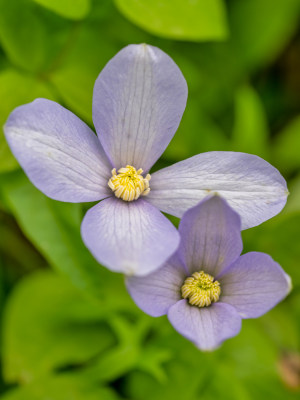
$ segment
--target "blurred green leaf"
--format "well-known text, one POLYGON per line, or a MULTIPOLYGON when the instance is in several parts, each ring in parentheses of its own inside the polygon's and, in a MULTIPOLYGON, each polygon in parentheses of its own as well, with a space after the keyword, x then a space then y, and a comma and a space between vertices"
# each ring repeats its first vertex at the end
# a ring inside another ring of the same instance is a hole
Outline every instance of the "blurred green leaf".
POLYGON ((225 7, 222 0, 210 0, 209 2, 204 0, 197 0, 185 2, 181 0, 115 0, 115 3, 121 12, 131 21, 147 31, 158 36, 180 40, 204 41, 205 40, 225 40, 228 34, 225 7))
POLYGON ((46 30, 38 11, 38 7, 27 0, 0 0, 0 42, 10 60, 16 65, 28 71, 35 71, 40 69, 43 64, 46 57, 46 50, 45 46, 46 34, 46 30))
POLYGON ((90 10, 90 0, 32 0, 42 6, 64 17, 76 20, 84 18, 88 14, 90 10))
POLYGON ((249 251, 261 251, 270 254, 274 260, 278 262, 291 277, 293 286, 298 288, 300 285, 300 270, 299 266, 300 254, 300 248, 297 244, 300 236, 300 212, 283 214, 279 215, 259 226, 243 231, 244 248, 244 252, 249 251))
POLYGON ((165 370, 162 368, 162 364, 164 364, 169 361, 172 357, 172 352, 168 349, 161 348, 157 346, 149 346, 144 352, 142 357, 137 364, 137 368, 143 371, 147 372, 155 378, 160 382, 166 382, 167 379, 165 370))
MULTIPOLYGON (((1 321, 2 314, 2 310, 4 302, 4 293, 3 276, 3 262, 1 258, 0 259, 0 319, 1 321)), ((2 349, 0 349, 0 356, 2 352, 2 349)))
POLYGON ((251 70, 263 65, 267 64, 275 59, 282 50, 298 27, 299 21, 300 4, 299 0, 242 0, 234 0, 229 3, 229 16, 231 31, 231 41, 237 53, 236 55, 246 68, 251 70))
POLYGON ((300 167, 300 158, 299 154, 300 142, 300 116, 298 116, 283 129, 283 131, 278 134, 273 143, 273 156, 276 161, 280 167, 284 172, 290 172, 300 167))
MULTIPOLYGON (((146 358, 149 351, 149 346, 145 345, 145 337, 149 333, 149 329, 152 324, 152 318, 141 313, 138 320, 134 323, 126 318, 114 315, 107 321, 114 331, 118 338, 118 345, 113 349, 107 351, 100 357, 99 357, 86 368, 84 372, 91 379, 99 379, 100 376, 102 381, 110 381, 118 379, 123 375, 135 369, 145 369, 143 362, 146 358)), ((161 370, 161 362, 165 360, 160 356, 161 350, 157 348, 152 348, 152 356, 155 361, 152 365, 156 372, 161 370)))
POLYGON ((111 389, 99 386, 93 382, 91 382, 78 374, 69 374, 71 373, 58 376, 49 376, 20 388, 12 389, 1 397, 2 400, 100 400, 115 400, 119 399, 116 393, 111 389))
POLYGON ((1 129, 0 134, 0 172, 7 171, 17 168, 18 164, 11 152, 5 139, 2 127, 4 124, 9 114, 15 107, 32 101, 38 97, 44 97, 50 99, 54 99, 54 95, 51 89, 45 81, 36 78, 29 74, 20 72, 12 68, 10 68, 0 72, 0 125, 1 129))
POLYGON ((258 155, 265 158, 268 158, 268 147, 267 143, 268 137, 268 130, 265 112, 261 101, 257 93, 252 87, 244 85, 236 91, 235 100, 235 116, 233 130, 233 137, 232 135, 234 150, 258 155))
POLYGON ((289 182, 288 189, 289 187, 290 194, 288 198, 287 204, 284 209, 283 212, 284 216, 285 214, 294 213, 299 213, 300 211, 300 174, 298 174, 295 178, 290 181, 289 182))
POLYGON ((118 47, 113 45, 105 39, 104 33, 99 23, 86 21, 84 25, 78 26, 74 32, 74 40, 71 45, 62 62, 54 71, 50 72, 49 78, 68 107, 69 107, 78 115, 86 121, 92 124, 92 107, 93 87, 96 79, 101 70, 110 58, 118 51, 118 47))
POLYGON ((295 350, 299 349, 300 342, 299 331, 299 327, 297 326, 293 304, 295 303, 293 297, 293 291, 290 296, 283 303, 276 307, 264 316, 263 315, 262 322, 264 328, 268 335, 281 351, 288 349, 291 350, 295 350))
POLYGON ((228 150, 230 146, 229 142, 226 137, 221 128, 200 109, 197 99, 194 96, 189 103, 187 108, 184 113, 182 121, 174 138, 164 153, 164 157, 174 162, 179 161, 199 153, 216 150, 228 150))
POLYGON ((7 302, 3 323, 3 367, 5 379, 9 382, 28 383, 56 369, 75 364, 79 365, 85 362, 113 344, 115 340, 111 330, 101 322, 106 315, 106 309, 98 306, 100 305, 85 297, 66 280, 47 271, 46 271, 33 274, 21 282, 16 288, 7 302))

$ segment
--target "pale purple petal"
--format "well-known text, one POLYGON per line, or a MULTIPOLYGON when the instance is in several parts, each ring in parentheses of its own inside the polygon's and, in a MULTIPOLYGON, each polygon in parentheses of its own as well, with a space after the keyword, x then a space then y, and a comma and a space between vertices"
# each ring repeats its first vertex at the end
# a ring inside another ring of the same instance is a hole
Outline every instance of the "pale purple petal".
POLYGON ((148 197, 150 202, 164 212, 181 217, 186 210, 194 206, 208 194, 216 192, 226 199, 231 207, 241 215, 243 229, 258 225, 279 213, 285 205, 288 193, 285 180, 276 168, 257 156, 249 154, 234 152, 208 152, 193 157, 156 172, 152 174, 151 185, 151 191, 148 197))
POLYGON ((238 334, 241 328, 241 318, 235 309, 228 304, 220 303, 221 302, 215 303, 208 307, 199 308, 188 304, 187 300, 181 300, 171 307, 168 312, 168 318, 175 329, 181 334, 193 342, 202 350, 212 350, 220 346, 223 341, 238 334))
POLYGON ((176 253, 161 268, 151 274, 144 277, 131 277, 127 279, 126 284, 128 291, 139 308, 140 308, 146 313, 154 317, 157 317, 166 314, 170 306, 171 306, 181 299, 181 287, 187 275, 187 271, 176 253))
POLYGON ((128 164, 147 172, 164 151, 177 129, 186 105, 187 95, 187 87, 186 82, 180 70, 171 58, 158 48, 142 44, 128 46, 120 51, 103 69, 95 83, 93 101, 93 120, 100 140, 107 154, 116 168, 124 167, 128 164))
POLYGON ((206 273, 210 274, 214 277, 239 257, 243 247, 240 230, 240 219, 237 213, 230 208, 224 199, 216 195, 207 198, 198 205, 187 211, 180 222, 179 231, 181 237, 181 241, 179 249, 180 255, 191 273, 202 270, 206 273))
POLYGON ((96 136, 88 126, 72 113, 53 101, 42 99, 38 99, 33 102, 16 108, 9 117, 4 129, 7 140, 13 153, 29 178, 35 186, 48 196, 56 200, 71 202, 97 201, 112 194, 107 185, 110 174, 111 166, 96 136))
POLYGON ((250 252, 242 256, 224 272, 218 279, 221 285, 221 301, 230 304, 235 307, 243 318, 255 318, 264 314, 272 308, 288 294, 291 288, 291 282, 290 278, 276 262, 267 254, 255 252, 250 252))
POLYGON ((135 275, 142 276, 150 273, 162 266, 170 256, 174 253, 178 246, 180 238, 178 232, 168 219, 149 203, 141 199, 131 202, 126 202, 114 197, 104 200, 89 210, 83 220, 81 229, 83 240, 91 252, 98 261, 113 271, 122 272, 128 275, 135 275))

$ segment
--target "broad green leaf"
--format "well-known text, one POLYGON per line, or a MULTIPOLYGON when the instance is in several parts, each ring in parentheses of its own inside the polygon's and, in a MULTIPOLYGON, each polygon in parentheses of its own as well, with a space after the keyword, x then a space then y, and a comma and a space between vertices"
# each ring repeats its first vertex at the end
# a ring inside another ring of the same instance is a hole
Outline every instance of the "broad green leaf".
MULTIPOLYGON (((45 261, 37 251, 29 244, 27 239, 21 234, 17 226, 14 222, 12 217, 0 212, 0 253, 7 259, 15 264, 18 269, 18 273, 23 274, 21 273, 29 272, 35 268, 40 268, 45 266, 45 261)), ((8 264, 7 269, 11 270, 12 269, 8 264)))
POLYGON ((225 135, 219 127, 201 110, 201 106, 194 95, 190 100, 189 104, 184 114, 180 125, 174 138, 164 153, 164 157, 173 162, 179 161, 202 152, 218 150, 228 150, 230 145, 225 135))
POLYGON ((235 116, 233 130, 233 136, 232 136, 234 148, 237 151, 255 154, 267 158, 268 152, 267 140, 268 138, 268 130, 266 117, 264 109, 260 99, 255 90, 249 86, 242 86, 237 90, 235 98, 235 116))
POLYGON ((90 0, 32 0, 42 6, 64 17, 75 20, 84 18, 89 13, 90 9, 90 0))
POLYGON ((234 0, 229 3, 229 17, 232 34, 231 41, 237 52, 236 56, 244 65, 248 69, 254 69, 262 65, 268 64, 276 58, 290 39, 298 27, 300 4, 299 0, 234 0))
POLYGON ((99 354, 114 343, 116 339, 111 330, 103 321, 107 314, 107 308, 95 302, 84 296, 65 279, 49 271, 45 271, 33 274, 22 281, 15 289, 8 301, 5 309, 3 323, 3 370, 7 382, 16 382, 25 383, 30 382, 56 369, 75 364, 83 364, 99 354))
POLYGON ((299 211, 294 213, 283 213, 266 222, 260 226, 243 231, 244 248, 244 252, 249 251, 261 251, 270 254, 292 278, 292 283, 295 288, 300 286, 300 270, 299 266, 300 252, 300 248, 297 244, 298 239, 300 236, 300 215, 299 211))
POLYGON ((112 274, 96 262, 84 245, 80 236, 81 208, 79 204, 71 204, 55 201, 48 198, 35 188, 22 172, 18 172, 4 175, 0 180, 0 187, 11 210, 25 235, 31 241, 54 268, 68 277, 74 285, 100 299, 110 296, 110 307, 133 308, 133 304, 125 290, 122 276, 118 274, 112 274), (118 291, 118 296, 111 296, 112 289, 118 291))
POLYGON ((90 381, 84 377, 77 373, 69 373, 57 376, 53 375, 19 388, 10 390, 1 397, 1 400, 101 400, 115 400, 120 399, 112 389, 108 388, 102 387, 95 383, 90 381))
POLYGON ((101 70, 111 57, 113 57, 118 50, 118 46, 112 45, 105 39, 105 33, 99 24, 94 22, 87 25, 88 22, 78 30, 78 35, 69 52, 66 54, 62 64, 52 72, 49 78, 68 107, 80 117, 92 124, 92 100, 94 83, 101 70))
POLYGON ((10 60, 17 66, 29 71, 36 71, 40 69, 44 62, 46 57, 46 50, 45 46, 46 34, 46 30, 37 6, 33 3, 27 0, 0 0, 0 42, 10 60))
POLYGON ((262 323, 265 330, 272 340, 279 348, 283 348, 296 351, 299 347, 300 343, 299 327, 296 322, 297 321, 296 314, 294 307, 295 301, 294 297, 294 293, 292 292, 285 302, 280 305, 276 307, 268 313, 262 318, 262 323))
POLYGON ((286 172, 290 172, 300 168, 300 163, 299 151, 300 145, 300 116, 298 116, 290 123, 278 134, 273 143, 273 148, 274 158, 277 162, 281 169, 286 172))
POLYGON ((19 165, 11 153, 4 136, 4 133, 2 128, 9 114, 15 107, 32 101, 38 97, 43 97, 51 99, 54 99, 54 95, 46 82, 29 74, 20 72, 15 69, 10 68, 0 72, 0 132, 0 172, 7 171, 17 168, 19 165))
POLYGON ((132 22, 149 32, 158 36, 180 40, 202 41, 211 40, 222 40, 226 39, 228 32, 224 2, 221 0, 212 0, 208 1, 202 0, 187 1, 177 0, 115 0, 115 3, 119 10, 132 22))
POLYGON ((154 348, 153 346, 149 346, 147 342, 145 344, 145 338, 149 334, 149 330, 153 324, 151 317, 141 314, 139 319, 133 324, 132 321, 120 316, 112 316, 108 322, 118 337, 118 345, 114 348, 107 351, 93 362, 85 369, 84 374, 91 379, 98 380, 100 376, 102 381, 113 381, 119 378, 123 375, 135 369, 145 369, 153 374, 163 375, 161 363, 170 358, 171 351, 162 351, 158 348, 154 348), (147 361, 149 359, 149 369, 146 367, 147 361))
MULTIPOLYGON (((2 314, 2 310, 4 302, 4 293, 3 276, 3 262, 1 258, 0 260, 0 319, 1 321, 2 314)), ((0 355, 2 351, 2 349, 1 348, 0 351, 0 355)))
POLYGON ((283 212, 284 216, 285 214, 294 213, 299 213, 300 211, 300 174, 298 174, 294 179, 290 181, 288 186, 290 193, 287 204, 284 209, 283 212))

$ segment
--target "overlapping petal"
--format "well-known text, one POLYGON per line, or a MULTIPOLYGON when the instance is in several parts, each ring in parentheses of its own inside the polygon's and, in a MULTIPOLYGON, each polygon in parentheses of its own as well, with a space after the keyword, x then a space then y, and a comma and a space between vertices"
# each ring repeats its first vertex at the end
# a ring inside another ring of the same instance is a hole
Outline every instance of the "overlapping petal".
POLYGON ((167 313, 168 309, 174 304, 181 299, 181 294, 180 290, 188 272, 176 253, 161 268, 145 277, 131 277, 127 279, 126 283, 129 293, 139 308, 140 308, 146 313, 154 317, 162 316, 167 313))
POLYGON ((128 164, 146 171, 150 168, 163 152, 175 133, 179 124, 186 105, 187 95, 187 87, 186 82, 179 68, 169 56, 159 49, 145 44, 128 46, 120 51, 114 58, 110 60, 99 76, 95 83, 93 99, 93 120, 101 142, 108 156, 116 168, 124 167, 128 164))
POLYGON ((194 206, 201 200, 210 193, 216 192, 226 199, 231 207, 242 217, 242 229, 253 227, 265 221, 279 213, 286 203, 287 193, 286 182, 277 169, 256 155, 234 152, 208 152, 193 157, 170 166, 152 174, 151 189, 148 200, 162 211, 176 216, 181 217, 186 210, 194 206))
POLYGON ((132 202, 126 202, 113 197, 104 200, 89 210, 83 219, 81 232, 84 242, 96 259, 110 269, 117 272, 122 272, 128 275, 136 275, 140 276, 148 274, 152 272, 159 267, 174 253, 178 246, 180 238, 178 232, 168 219, 161 214, 156 208, 142 199, 132 202))
POLYGON ((290 278, 276 262, 267 254, 255 252, 250 252, 242 256, 224 272, 221 278, 218 278, 221 284, 221 301, 230 304, 235 307, 243 318, 255 318, 264 314, 272 308, 278 303, 287 295, 291 288, 291 282, 290 278))
POLYGON ((241 318, 235 309, 235 308, 228 304, 220 303, 215 303, 208 307, 201 308, 190 306, 186 300, 181 300, 171 307, 168 312, 168 317, 171 323, 178 332, 196 344, 201 350, 212 350, 216 348, 225 340, 238 334, 241 328, 241 318))
POLYGON ((184 215, 180 223, 179 230, 181 237, 181 241, 179 251, 181 256, 188 268, 190 273, 201 270, 215 277, 225 268, 238 258, 242 250, 242 242, 240 230, 241 223, 238 214, 230 208, 226 202, 220 196, 214 195, 204 200, 198 205, 187 211, 184 215))
POLYGON ((13 153, 28 176, 35 186, 48 196, 56 200, 71 202, 82 202, 99 200, 111 194, 107 186, 107 182, 110 176, 110 164, 96 136, 88 126, 72 113, 53 101, 42 99, 38 99, 33 102, 19 107, 12 112, 4 128, 7 140, 13 153))

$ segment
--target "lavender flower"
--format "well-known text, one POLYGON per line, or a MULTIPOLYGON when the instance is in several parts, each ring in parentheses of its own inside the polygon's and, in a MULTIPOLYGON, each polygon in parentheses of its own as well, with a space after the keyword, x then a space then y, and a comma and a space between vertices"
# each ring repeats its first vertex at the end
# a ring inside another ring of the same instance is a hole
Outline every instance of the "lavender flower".
POLYGON ((187 85, 179 69, 169 56, 157 48, 143 44, 129 46, 119 52, 104 68, 95 83, 93 98, 93 119, 98 135, 98 139, 89 127, 73 114, 55 102, 43 99, 38 99, 13 111, 5 126, 5 134, 12 151, 33 184, 52 199, 68 202, 86 202, 103 200, 88 211, 82 223, 82 236, 85 243, 98 261, 112 270, 129 274, 144 275, 153 271, 163 264, 176 249, 179 243, 179 234, 168 220, 159 210, 181 217, 186 210, 195 205, 211 191, 219 192, 242 217, 244 228, 254 226, 276 215, 285 205, 287 193, 285 181, 277 170, 259 157, 242 153, 224 152, 212 152, 198 155, 149 175, 149 170, 165 149, 176 131, 185 108, 187 97, 187 85))
POLYGON ((127 286, 131 295, 138 306, 145 312, 155 317, 167 314, 170 321, 176 330, 203 350, 211 350, 217 347, 226 339, 237 335, 240 331, 242 319, 259 317, 272 308, 287 295, 291 287, 290 278, 272 258, 266 254, 257 252, 251 252, 240 256, 242 249, 242 243, 240 231, 240 217, 227 204, 224 200, 217 195, 203 200, 200 204, 189 210, 184 214, 179 227, 181 242, 177 251, 165 264, 162 268, 145 277, 130 277, 127 281, 127 286))

